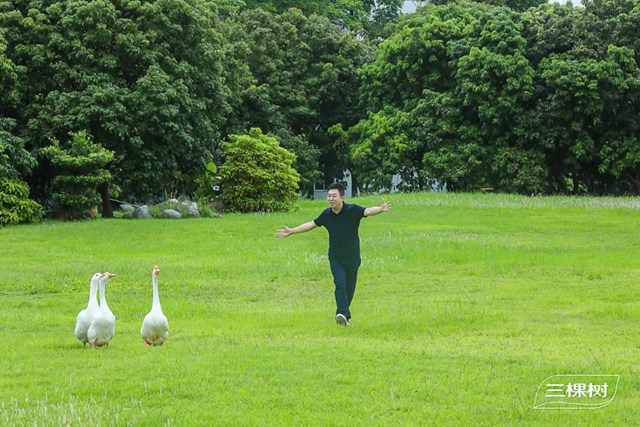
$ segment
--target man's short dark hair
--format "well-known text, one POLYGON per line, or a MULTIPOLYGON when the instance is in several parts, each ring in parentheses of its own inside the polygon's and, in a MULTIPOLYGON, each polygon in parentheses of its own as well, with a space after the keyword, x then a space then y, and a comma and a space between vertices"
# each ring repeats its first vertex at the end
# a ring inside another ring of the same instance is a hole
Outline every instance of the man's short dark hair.
POLYGON ((337 189, 339 192, 341 197, 344 197, 345 189, 343 185, 340 183, 336 182, 329 185, 328 190, 337 189))

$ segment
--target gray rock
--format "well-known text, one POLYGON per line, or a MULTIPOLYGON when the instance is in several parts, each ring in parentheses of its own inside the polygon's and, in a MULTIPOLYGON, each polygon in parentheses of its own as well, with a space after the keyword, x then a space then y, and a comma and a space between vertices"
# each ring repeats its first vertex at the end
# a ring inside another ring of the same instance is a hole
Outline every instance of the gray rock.
POLYGON ((196 202, 181 202, 179 205, 178 209, 187 215, 187 216, 192 217, 200 217, 200 215, 197 204, 196 202))
POLYGON ((182 217, 182 216, 178 211, 171 209, 167 209, 163 211, 162 216, 164 218, 178 219, 182 217))
POLYGON ((152 215, 148 206, 147 205, 143 205, 134 210, 133 214, 133 218, 137 219, 141 219, 152 218, 152 215))
POLYGON ((125 203, 120 205, 119 209, 125 212, 131 212, 135 211, 135 208, 130 204, 125 203))

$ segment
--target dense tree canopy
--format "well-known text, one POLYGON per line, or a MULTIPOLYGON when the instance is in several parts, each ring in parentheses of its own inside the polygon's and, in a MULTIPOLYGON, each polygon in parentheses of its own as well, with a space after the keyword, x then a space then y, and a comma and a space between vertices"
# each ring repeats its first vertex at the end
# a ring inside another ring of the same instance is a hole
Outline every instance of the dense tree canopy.
MULTIPOLYGON (((257 127, 295 155, 292 166, 299 172, 301 192, 309 194, 315 183, 333 181, 349 168, 361 190, 387 190, 401 177, 400 189, 413 190, 444 184, 448 189, 471 191, 485 186, 508 192, 546 193, 640 194, 640 144, 637 118, 640 112, 640 0, 584 0, 584 7, 542 3, 538 0, 469 2, 462 0, 432 2, 408 15, 398 17, 400 0, 286 1, 223 0, 0 1, 0 177, 30 183, 30 195, 48 205, 56 172, 41 151, 70 133, 85 132, 116 155, 109 165, 111 195, 141 201, 167 192, 192 192, 212 161, 221 167, 225 159, 221 148, 231 135, 242 135, 257 127)), ((106 201, 110 189, 103 188, 106 201)))
POLYGON ((19 76, 24 70, 16 66, 14 62, 6 56, 7 42, 4 36, 5 30, 0 27, 0 88, 3 88, 0 92, 0 177, 17 177, 27 175, 36 164, 36 160, 24 148, 24 140, 15 133, 16 121, 15 117, 19 112, 18 106, 21 95, 19 85, 19 76))
POLYGON ((342 172, 344 164, 339 163, 332 150, 332 143, 327 130, 338 122, 350 126, 354 124, 364 115, 358 107, 358 85, 356 70, 368 60, 369 49, 351 33, 343 32, 325 17, 313 15, 307 18, 298 9, 289 9, 279 16, 260 10, 252 10, 240 13, 226 22, 230 26, 228 39, 234 42, 236 52, 241 52, 251 78, 242 94, 242 101, 233 114, 228 134, 239 133, 252 127, 258 127, 265 132, 276 135, 283 147, 297 155, 294 166, 302 175, 301 187, 308 192, 325 172, 331 175, 342 172))
POLYGON ((230 91, 223 78, 222 37, 212 24, 216 16, 214 2, 162 0, 154 2, 100 1, 2 2, 0 18, 9 35, 10 55, 17 64, 27 70, 23 82, 25 91, 20 110, 23 115, 18 132, 26 137, 34 148, 48 146, 52 138, 61 138, 71 131, 86 130, 116 154, 115 180, 125 191, 142 198, 170 190, 176 185, 176 172, 194 173, 202 167, 204 161, 212 158, 212 149, 221 138, 220 129, 229 111, 230 91))
POLYGON ((403 4, 404 0, 335 0, 331 1, 315 0, 244 0, 244 9, 261 9, 274 13, 282 13, 291 8, 295 8, 301 11, 307 16, 312 14, 325 17, 344 28, 360 33, 367 34, 373 37, 380 35, 385 25, 395 20, 399 14, 403 4))
POLYGON ((637 2, 615 1, 589 4, 583 9, 548 4, 521 14, 507 8, 465 3, 450 3, 443 6, 430 5, 396 24, 397 31, 381 45, 376 61, 362 68, 362 99, 370 110, 368 118, 338 135, 338 146, 346 147, 356 173, 373 188, 390 188, 392 175, 399 174, 412 188, 423 188, 436 182, 447 184, 450 189, 471 190, 483 187, 519 192, 614 193, 639 192, 637 125, 634 119, 639 114, 638 94, 637 41, 627 33, 639 9, 637 2))

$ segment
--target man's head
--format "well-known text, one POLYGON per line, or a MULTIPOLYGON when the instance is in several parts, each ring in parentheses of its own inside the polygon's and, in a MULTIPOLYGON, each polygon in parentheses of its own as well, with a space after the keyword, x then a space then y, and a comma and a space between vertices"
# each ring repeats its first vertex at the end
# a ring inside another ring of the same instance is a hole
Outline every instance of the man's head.
POLYGON ((344 200, 344 186, 339 183, 333 183, 328 187, 327 200, 331 208, 336 211, 340 211, 342 207, 344 200))

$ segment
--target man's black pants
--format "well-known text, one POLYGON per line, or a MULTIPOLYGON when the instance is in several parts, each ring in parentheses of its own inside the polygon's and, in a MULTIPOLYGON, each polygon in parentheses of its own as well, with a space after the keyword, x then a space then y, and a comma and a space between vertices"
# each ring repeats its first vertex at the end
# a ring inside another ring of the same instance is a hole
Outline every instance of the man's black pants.
POLYGON ((357 279, 358 269, 360 265, 360 259, 357 263, 351 262, 346 262, 333 256, 329 255, 330 268, 334 279, 335 289, 335 298, 337 307, 336 314, 340 313, 344 315, 347 319, 351 319, 350 307, 355 291, 357 279))

